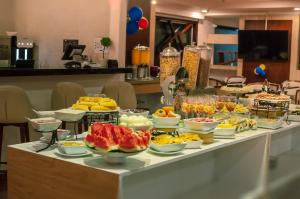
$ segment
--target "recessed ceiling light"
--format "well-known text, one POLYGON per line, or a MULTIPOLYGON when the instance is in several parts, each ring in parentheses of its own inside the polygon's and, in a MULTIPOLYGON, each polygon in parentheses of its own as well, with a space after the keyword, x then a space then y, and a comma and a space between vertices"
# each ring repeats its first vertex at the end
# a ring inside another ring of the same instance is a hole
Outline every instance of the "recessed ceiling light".
POLYGON ((157 4, 157 1, 156 0, 152 0, 151 3, 155 5, 157 4))
POLYGON ((204 13, 208 13, 208 10, 206 9, 202 9, 201 12, 204 13))
POLYGON ((300 7, 296 7, 295 6, 294 11, 300 11, 300 7))

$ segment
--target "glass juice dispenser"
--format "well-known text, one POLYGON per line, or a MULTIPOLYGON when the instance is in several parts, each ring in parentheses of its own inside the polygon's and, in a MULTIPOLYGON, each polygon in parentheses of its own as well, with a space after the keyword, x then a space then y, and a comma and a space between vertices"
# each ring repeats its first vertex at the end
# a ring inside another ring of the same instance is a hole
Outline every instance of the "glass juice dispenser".
POLYGON ((150 73, 150 48, 146 46, 142 46, 138 45, 132 49, 132 64, 135 68, 136 67, 137 72, 137 76, 139 79, 143 79, 149 77, 150 73))

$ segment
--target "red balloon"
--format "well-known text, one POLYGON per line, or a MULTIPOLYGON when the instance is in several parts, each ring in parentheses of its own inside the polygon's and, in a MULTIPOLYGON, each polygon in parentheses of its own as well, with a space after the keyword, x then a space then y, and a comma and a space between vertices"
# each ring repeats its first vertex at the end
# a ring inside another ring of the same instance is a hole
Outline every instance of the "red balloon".
POLYGON ((138 24, 140 29, 146 29, 148 27, 149 23, 149 21, 144 17, 143 17, 139 20, 138 24))

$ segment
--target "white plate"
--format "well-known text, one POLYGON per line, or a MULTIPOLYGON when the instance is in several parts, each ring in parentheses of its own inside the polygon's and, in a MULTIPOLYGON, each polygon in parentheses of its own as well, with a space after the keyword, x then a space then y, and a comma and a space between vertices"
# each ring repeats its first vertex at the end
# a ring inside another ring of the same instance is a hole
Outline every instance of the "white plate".
POLYGON ((202 135, 213 133, 213 129, 212 131, 199 131, 190 129, 185 127, 186 128, 182 128, 178 129, 179 131, 179 133, 193 133, 204 134, 202 135))
POLYGON ((235 139, 235 135, 214 135, 214 139, 235 139))
POLYGON ((57 149, 56 148, 54 153, 60 155, 60 156, 69 157, 81 157, 88 156, 94 154, 92 152, 87 150, 85 153, 77 154, 68 154, 62 153, 57 149))
POLYGON ((163 152, 154 150, 150 148, 147 150, 150 154, 151 153, 159 155, 167 155, 165 156, 170 155, 177 155, 182 153, 182 151, 168 152, 163 152))
POLYGON ((150 144, 150 148, 151 148, 156 151, 163 152, 173 152, 182 151, 185 147, 187 145, 186 143, 176 144, 156 144, 152 142, 150 144))
POLYGON ((102 155, 105 161, 106 162, 110 164, 121 164, 125 163, 126 159, 128 156, 132 156, 137 154, 143 151, 131 152, 133 153, 117 152, 105 152, 96 150, 88 147, 89 148, 87 149, 96 154, 102 155))
MULTIPOLYGON (((49 143, 51 139, 51 136, 49 137, 44 136, 39 139, 39 140, 46 143, 49 143)), ((65 141, 70 140, 74 139, 74 136, 73 135, 69 135, 65 137, 67 138, 59 141, 67 140, 65 141)))

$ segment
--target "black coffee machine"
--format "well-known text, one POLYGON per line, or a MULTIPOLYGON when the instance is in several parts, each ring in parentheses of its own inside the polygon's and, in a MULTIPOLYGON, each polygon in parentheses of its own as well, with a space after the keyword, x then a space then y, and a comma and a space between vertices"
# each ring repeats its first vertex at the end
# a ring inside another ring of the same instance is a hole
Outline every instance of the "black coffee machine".
POLYGON ((33 40, 25 38, 20 39, 19 40, 17 36, 13 36, 11 39, 11 66, 15 66, 17 68, 34 68, 34 64, 33 53, 34 44, 33 40))

